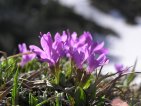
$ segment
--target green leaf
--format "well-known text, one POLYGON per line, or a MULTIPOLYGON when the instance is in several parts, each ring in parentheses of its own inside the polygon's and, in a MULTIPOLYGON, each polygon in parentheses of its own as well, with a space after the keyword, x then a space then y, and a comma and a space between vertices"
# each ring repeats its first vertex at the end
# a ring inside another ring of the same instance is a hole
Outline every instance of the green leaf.
POLYGON ((72 97, 68 94, 66 94, 67 99, 69 100, 70 106, 74 106, 75 102, 73 97, 72 97))
POLYGON ((86 89, 84 90, 88 89, 91 84, 92 81, 94 77, 92 76, 94 75, 91 75, 86 82, 83 87, 83 89, 86 89))
POLYGON ((14 77, 14 79, 12 91, 12 105, 15 106, 17 104, 18 92, 18 79, 19 71, 18 68, 14 77))
POLYGON ((99 96, 98 101, 95 105, 98 106, 104 106, 105 102, 105 96, 104 95, 100 97, 99 96))
POLYGON ((72 73, 71 65, 71 61, 69 61, 65 64, 64 68, 66 77, 70 78, 72 73))
POLYGON ((134 80, 136 76, 134 72, 132 73, 130 73, 126 78, 124 82, 124 86, 128 87, 133 80, 134 80))
POLYGON ((135 70, 137 62, 137 58, 136 60, 133 67, 132 71, 133 72, 129 74, 126 78, 124 82, 124 86, 128 87, 133 80, 135 79, 136 75, 135 74, 135 70))
POLYGON ((77 87, 75 91, 74 97, 75 99, 75 106, 86 106, 86 95, 84 91, 81 87, 77 87))
POLYGON ((60 75, 60 80, 59 84, 61 85, 65 85, 65 79, 66 81, 65 76, 65 74, 61 72, 60 75))
MULTIPOLYGON (((47 103, 51 100, 53 100, 57 97, 55 96, 56 97, 53 96, 37 104, 36 106, 45 106, 43 105, 47 103)), ((53 105, 51 106, 55 106, 56 105, 54 104, 56 103, 52 102, 53 105)))
POLYGON ((48 100, 45 100, 35 106, 42 106, 48 102, 50 100, 46 99, 48 100))
POLYGON ((60 102, 58 97, 56 97, 55 102, 56 103, 55 106, 60 106, 60 102))
POLYGON ((30 93, 29 94, 29 106, 33 106, 37 105, 38 101, 39 100, 30 93))
POLYGON ((96 94, 97 90, 95 83, 93 83, 95 82, 91 83, 90 87, 87 89, 89 90, 87 90, 90 95, 91 98, 94 99, 96 98, 96 94))

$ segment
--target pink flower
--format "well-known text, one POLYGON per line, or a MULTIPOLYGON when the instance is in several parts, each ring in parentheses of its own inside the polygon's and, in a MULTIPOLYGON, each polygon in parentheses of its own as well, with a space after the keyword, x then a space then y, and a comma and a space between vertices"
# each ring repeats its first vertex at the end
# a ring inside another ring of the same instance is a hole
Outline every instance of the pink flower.
POLYGON ((127 103, 119 98, 116 98, 112 100, 111 105, 114 106, 129 106, 127 103))
POLYGON ((126 67, 121 64, 115 64, 115 68, 118 73, 120 74, 125 72, 128 71, 129 67, 126 67))
POLYGON ((54 38, 54 41, 53 41, 50 33, 48 31, 48 33, 43 35, 40 40, 41 45, 42 49, 41 49, 38 47, 34 45, 31 45, 30 48, 37 56, 41 61, 45 61, 49 63, 50 67, 51 65, 55 65, 58 61, 65 53, 64 54, 64 50, 63 46, 65 41, 66 41, 66 37, 65 35, 61 36, 59 35, 61 34, 57 33, 56 34, 54 38))
MULTIPOLYGON (((22 67, 27 63, 32 60, 36 57, 36 54, 32 53, 34 54, 24 54, 22 55, 22 59, 20 64, 22 67)), ((31 52, 31 51, 27 49, 27 47, 25 43, 21 44, 19 44, 18 47, 20 52, 22 53, 26 53, 31 52)))

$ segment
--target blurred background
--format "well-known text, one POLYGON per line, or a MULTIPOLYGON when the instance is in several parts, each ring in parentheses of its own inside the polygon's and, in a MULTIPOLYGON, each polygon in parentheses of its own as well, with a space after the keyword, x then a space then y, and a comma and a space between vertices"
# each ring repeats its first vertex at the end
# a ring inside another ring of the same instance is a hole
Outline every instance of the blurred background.
POLYGON ((7 52, 9 56, 18 52, 17 45, 24 42, 28 44, 28 45, 33 44, 39 45, 39 37, 40 32, 45 33, 49 31, 54 35, 56 31, 62 33, 63 30, 69 30, 71 32, 75 31, 79 34, 83 33, 83 31, 90 31, 94 35, 94 39, 100 41, 104 40, 106 45, 109 49, 110 53, 109 52, 109 57, 113 61, 111 62, 124 64, 129 66, 133 65, 136 59, 138 59, 138 67, 141 69, 140 59, 141 57, 141 1, 139 0, 107 0, 109 1, 103 0, 0 0, 0 50, 7 52))

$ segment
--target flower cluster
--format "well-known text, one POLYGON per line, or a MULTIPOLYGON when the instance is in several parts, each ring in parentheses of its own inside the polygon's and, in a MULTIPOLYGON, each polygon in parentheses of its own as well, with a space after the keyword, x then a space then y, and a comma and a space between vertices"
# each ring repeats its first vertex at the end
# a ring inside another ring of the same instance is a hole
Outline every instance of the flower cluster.
MULTIPOLYGON (((49 64, 49 66, 53 66, 57 64, 61 58, 68 58, 72 60, 77 68, 80 69, 84 68, 84 64, 88 65, 87 66, 86 70, 88 73, 92 73, 97 67, 102 66, 107 63, 108 63, 109 60, 107 59, 106 55, 108 52, 108 50, 104 48, 104 42, 100 43, 96 42, 94 42, 92 36, 89 32, 85 32, 80 36, 78 37, 76 32, 71 33, 73 34, 66 33, 65 30, 62 34, 56 33, 53 40, 51 35, 49 32, 46 34, 41 35, 40 41, 41 45, 41 48, 37 47, 39 46, 31 45, 29 46, 30 50, 34 53, 35 53, 38 59, 44 62, 48 62, 49 64)), ((28 61, 28 58, 27 59, 28 61)))

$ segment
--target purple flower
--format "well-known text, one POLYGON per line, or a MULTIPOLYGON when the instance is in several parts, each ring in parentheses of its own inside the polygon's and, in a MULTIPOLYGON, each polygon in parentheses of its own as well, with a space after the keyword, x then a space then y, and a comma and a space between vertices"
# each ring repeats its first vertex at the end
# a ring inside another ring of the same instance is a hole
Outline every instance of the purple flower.
POLYGON ((115 68, 118 73, 120 74, 125 72, 128 71, 129 67, 126 67, 121 64, 115 64, 115 68))
POLYGON ((82 69, 83 67, 84 62, 85 62, 88 57, 88 53, 86 49, 87 46, 85 44, 83 47, 74 49, 74 50, 71 55, 71 57, 75 63, 77 67, 77 68, 82 69))
POLYGON ((88 73, 92 73, 94 70, 100 66, 104 66, 103 65, 108 63, 109 61, 106 56, 106 55, 108 52, 108 50, 102 47, 104 47, 104 42, 100 43, 100 44, 96 42, 93 41, 92 38, 91 34, 87 32, 85 32, 78 38, 77 38, 75 33, 75 36, 73 35, 71 40, 74 42, 71 44, 71 50, 69 51, 71 55, 71 57, 74 61, 75 65, 76 63, 77 68, 82 69, 84 64, 88 65, 87 66, 87 71, 88 73))
POLYGON ((96 56, 92 54, 88 57, 87 62, 88 66, 87 71, 88 73, 92 73, 95 69, 108 63, 109 63, 109 58, 108 60, 105 54, 103 54, 99 55, 97 59, 96 56))
MULTIPOLYGON (((23 54, 22 57, 21 63, 20 63, 22 67, 27 63, 32 60, 37 56, 33 53, 34 54, 23 54)), ((19 44, 18 47, 20 52, 22 53, 26 53, 31 52, 31 51, 27 49, 27 47, 25 43, 21 44, 19 44)))
POLYGON ((65 52, 64 54, 63 45, 63 43, 66 41, 67 37, 68 36, 62 35, 61 37, 59 33, 56 33, 54 39, 54 43, 53 41, 50 33, 48 31, 48 33, 43 35, 40 40, 41 45, 42 49, 39 48, 39 47, 32 45, 31 44, 30 48, 36 55, 37 53, 37 55, 41 61, 45 61, 49 63, 50 67, 51 65, 55 65, 58 61, 60 58, 60 57, 64 56, 65 52))

